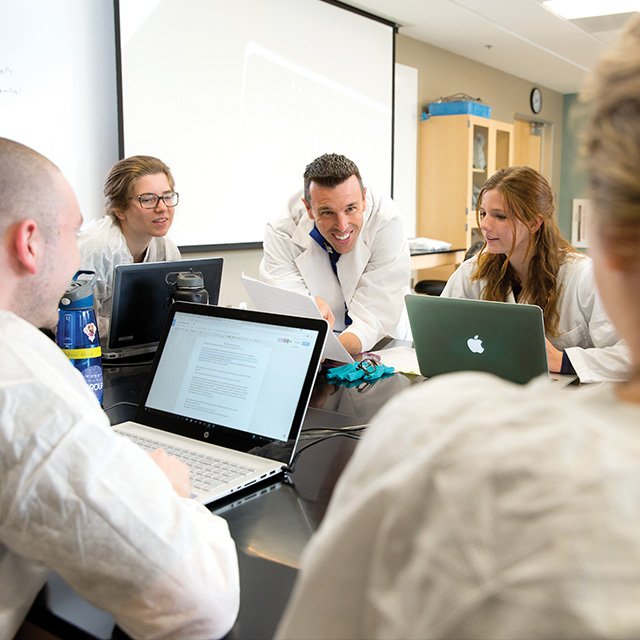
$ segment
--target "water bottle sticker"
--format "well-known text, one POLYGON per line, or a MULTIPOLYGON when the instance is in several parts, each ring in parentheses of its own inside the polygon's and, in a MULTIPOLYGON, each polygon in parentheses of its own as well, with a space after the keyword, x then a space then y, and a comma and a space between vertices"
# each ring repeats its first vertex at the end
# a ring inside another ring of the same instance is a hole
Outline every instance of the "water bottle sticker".
POLYGON ((92 343, 94 341, 97 335, 97 328, 95 324, 91 322, 91 323, 86 324, 82 330, 83 332, 89 339, 92 343))
POLYGON ((84 377, 92 391, 97 394, 102 391, 103 387, 103 376, 102 369, 100 365, 94 365, 88 367, 82 371, 84 377))
POLYGON ((68 349, 64 348, 61 350, 66 354, 68 358, 73 360, 88 359, 92 358, 101 357, 101 349, 100 345, 95 347, 87 348, 72 349, 68 349))

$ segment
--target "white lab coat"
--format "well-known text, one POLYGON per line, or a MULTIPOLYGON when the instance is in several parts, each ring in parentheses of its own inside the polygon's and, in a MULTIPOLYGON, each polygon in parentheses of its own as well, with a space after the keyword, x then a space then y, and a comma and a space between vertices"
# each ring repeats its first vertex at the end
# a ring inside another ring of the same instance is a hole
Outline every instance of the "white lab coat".
POLYGON ((538 378, 523 387, 483 373, 458 373, 432 379, 411 388, 386 405, 372 423, 338 482, 322 524, 304 551, 296 586, 275 637, 280 640, 331 639, 474 639, 639 638, 640 629, 640 407, 616 400, 612 385, 557 390, 548 379, 538 378))
POLYGON ((410 292, 410 255, 402 221, 391 198, 379 198, 368 189, 362 227, 353 250, 341 256, 337 264, 338 279, 333 273, 328 255, 309 234, 313 227, 313 221, 309 218, 301 200, 302 191, 290 198, 285 216, 267 225, 264 241, 264 255, 259 268, 259 278, 268 283, 309 295, 322 297, 329 305, 335 317, 334 331, 345 330, 344 317, 346 304, 352 323, 346 330, 360 338, 363 351, 370 349, 382 338, 388 335, 402 339, 408 338, 408 323, 404 309, 404 295, 410 292))
MULTIPOLYGON (((624 380, 630 367, 630 353, 628 347, 619 337, 603 307, 595 285, 592 260, 586 256, 574 253, 560 268, 558 275, 558 285, 561 289, 559 309, 559 336, 549 338, 554 347, 565 351, 582 383, 619 380, 624 380)), ((449 279, 441 296, 474 299, 480 299, 486 281, 472 281, 471 277, 477 267, 477 255, 462 264, 449 279)), ((505 302, 515 302, 514 295, 510 292, 505 302)))
MULTIPOLYGON (((107 338, 112 304, 113 270, 118 264, 133 264, 133 258, 119 225, 112 216, 106 215, 101 218, 90 222, 82 227, 78 240, 81 260, 80 269, 95 271, 97 277, 94 289, 94 306, 98 322, 98 327, 101 338, 107 338)), ((166 236, 152 238, 142 262, 172 261, 181 259, 181 254, 173 241, 166 236)))
POLYGON ((14 314, 0 310, 0 530, 0 638, 12 638, 51 570, 55 571, 84 598, 112 613, 119 625, 134 638, 211 638, 223 636, 233 624, 239 607, 239 582, 236 550, 226 522, 195 501, 177 496, 164 473, 144 451, 113 431, 93 392, 53 341, 14 314))

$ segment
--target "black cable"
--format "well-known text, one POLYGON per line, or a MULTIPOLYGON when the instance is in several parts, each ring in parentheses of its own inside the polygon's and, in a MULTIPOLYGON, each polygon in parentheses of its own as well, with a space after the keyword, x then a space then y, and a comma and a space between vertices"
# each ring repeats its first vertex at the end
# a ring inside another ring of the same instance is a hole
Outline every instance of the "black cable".
POLYGON ((138 403, 127 401, 122 401, 113 404, 108 407, 103 408, 103 410, 107 413, 113 409, 113 408, 124 405, 138 407, 138 403))
POLYGON ((366 423, 356 425, 347 425, 340 427, 311 427, 301 430, 301 433, 326 432, 342 432, 357 431, 366 429, 369 425, 366 423))
POLYGON ((314 441, 299 449, 294 456, 290 465, 286 469, 287 473, 293 473, 299 457, 304 451, 311 447, 326 441, 326 440, 337 437, 344 437, 352 439, 359 440, 361 436, 358 434, 341 431, 331 433, 323 438, 314 441))
POLYGON ((319 427, 302 430, 301 433, 300 438, 305 439, 320 437, 326 434, 337 433, 359 433, 365 430, 368 425, 359 425, 355 426, 339 427, 333 428, 329 427, 323 428, 319 427))
POLYGON ((153 362, 153 360, 147 360, 136 362, 123 362, 117 359, 110 360, 108 359, 102 359, 102 368, 123 368, 127 367, 150 366, 153 362))

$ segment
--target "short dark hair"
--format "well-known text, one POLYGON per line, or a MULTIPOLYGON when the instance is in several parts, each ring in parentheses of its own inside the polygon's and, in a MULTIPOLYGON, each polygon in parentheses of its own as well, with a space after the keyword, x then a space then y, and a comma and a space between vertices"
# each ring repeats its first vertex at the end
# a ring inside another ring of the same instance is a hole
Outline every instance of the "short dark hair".
POLYGON ((358 168, 354 162, 342 155, 336 154, 324 154, 313 161, 305 168, 304 175, 304 197, 307 202, 311 202, 309 192, 311 182, 327 187, 334 187, 344 182, 352 176, 356 176, 364 194, 364 189, 361 176, 358 168))

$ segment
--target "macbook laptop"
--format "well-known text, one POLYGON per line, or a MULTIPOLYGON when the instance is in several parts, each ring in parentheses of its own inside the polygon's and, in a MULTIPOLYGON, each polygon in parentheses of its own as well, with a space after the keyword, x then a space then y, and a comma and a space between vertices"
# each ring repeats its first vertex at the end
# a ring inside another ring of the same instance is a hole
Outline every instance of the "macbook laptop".
POLYGON ((223 258, 201 258, 176 261, 156 262, 117 265, 114 269, 112 304, 108 336, 101 355, 105 359, 117 359, 155 352, 171 303, 171 290, 167 280, 175 282, 175 273, 194 271, 202 274, 205 288, 209 295, 209 304, 216 305, 218 301, 222 275, 223 258))
POLYGON ((121 423, 113 428, 147 449, 162 448, 186 461, 191 471, 194 498, 206 504, 285 471, 293 457, 319 365, 329 325, 325 320, 290 316, 176 301, 170 310, 147 383, 133 421, 121 423))
POLYGON ((445 373, 461 371, 485 371, 518 383, 525 383, 537 376, 548 372, 542 308, 534 305, 450 298, 424 295, 406 295, 405 299, 420 371, 423 376, 430 377, 445 373))

